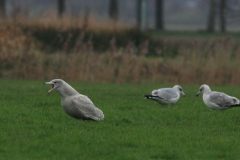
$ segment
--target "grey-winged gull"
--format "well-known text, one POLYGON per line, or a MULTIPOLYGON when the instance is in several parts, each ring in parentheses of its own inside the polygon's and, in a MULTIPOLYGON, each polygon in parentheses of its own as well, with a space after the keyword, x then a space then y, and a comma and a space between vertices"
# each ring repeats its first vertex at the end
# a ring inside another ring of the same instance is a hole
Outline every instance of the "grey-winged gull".
POLYGON ((161 88, 157 90, 153 90, 152 93, 153 94, 148 95, 144 95, 145 99, 149 99, 154 100, 161 104, 171 104, 175 103, 179 100, 180 96, 181 93, 185 98, 185 95, 181 86, 177 85, 176 85, 172 88, 161 88))
POLYGON ((78 93, 76 90, 63 80, 59 79, 53 79, 53 80, 49 82, 45 82, 45 84, 51 84, 52 86, 52 88, 47 92, 49 93, 52 91, 57 91, 61 96, 61 104, 65 112, 69 115, 77 119, 84 120, 93 120, 97 121, 102 120, 104 119, 104 115, 102 111, 94 106, 93 102, 86 96, 78 93))
POLYGON ((206 105, 210 108, 216 110, 223 110, 228 109, 234 107, 239 107, 240 105, 240 101, 235 97, 233 97, 221 92, 211 91, 210 87, 207 85, 205 84, 200 87, 199 91, 196 96, 197 96, 201 93, 203 93, 203 100, 206 105))

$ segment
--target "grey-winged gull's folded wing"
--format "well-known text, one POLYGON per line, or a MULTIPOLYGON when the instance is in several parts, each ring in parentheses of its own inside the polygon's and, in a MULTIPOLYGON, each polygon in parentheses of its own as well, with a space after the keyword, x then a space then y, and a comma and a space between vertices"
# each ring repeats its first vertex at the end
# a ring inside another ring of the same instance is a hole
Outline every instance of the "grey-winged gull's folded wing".
POLYGON ((211 92, 209 96, 209 101, 216 104, 221 107, 229 107, 233 106, 237 104, 236 98, 232 97, 220 92, 211 92))
POLYGON ((165 88, 167 89, 160 89, 158 92, 158 96, 166 100, 169 100, 173 98, 177 98, 178 97, 177 92, 170 88, 165 88))

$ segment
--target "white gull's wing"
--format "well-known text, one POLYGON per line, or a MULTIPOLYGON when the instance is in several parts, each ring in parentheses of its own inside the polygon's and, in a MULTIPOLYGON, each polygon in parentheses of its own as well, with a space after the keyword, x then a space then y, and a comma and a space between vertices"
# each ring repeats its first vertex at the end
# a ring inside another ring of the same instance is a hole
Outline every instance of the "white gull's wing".
POLYGON ((90 118, 94 120, 100 120, 104 118, 103 112, 99 109, 95 107, 92 101, 86 96, 82 95, 78 95, 73 98, 72 103, 75 107, 77 107, 80 112, 87 118, 90 118))

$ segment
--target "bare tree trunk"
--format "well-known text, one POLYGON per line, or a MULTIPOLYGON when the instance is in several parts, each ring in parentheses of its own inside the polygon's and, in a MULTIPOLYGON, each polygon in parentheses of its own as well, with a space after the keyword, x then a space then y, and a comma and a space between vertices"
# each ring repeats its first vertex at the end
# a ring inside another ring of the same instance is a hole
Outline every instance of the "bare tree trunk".
POLYGON ((84 30, 88 28, 89 22, 89 18, 90 10, 88 6, 85 10, 84 18, 83 21, 83 25, 82 29, 84 30))
POLYGON ((110 18, 116 22, 118 17, 118 0, 110 0, 109 7, 109 14, 110 18))
POLYGON ((226 8, 226 0, 220 0, 220 28, 221 32, 225 32, 226 30, 226 14, 225 16, 226 8))
POLYGON ((62 18, 62 16, 65 12, 65 0, 58 0, 58 14, 59 18, 62 18))
POLYGON ((142 31, 146 30, 147 26, 147 0, 138 0, 137 9, 137 27, 142 31))
POLYGON ((137 28, 140 29, 141 27, 141 6, 142 0, 137 0, 137 28))
POLYGON ((6 14, 6 1, 4 0, 0 0, 0 16, 1 18, 5 18, 6 14))
POLYGON ((216 0, 210 0, 210 7, 208 21, 207 31, 210 32, 214 32, 215 30, 215 24, 216 10, 216 0))
POLYGON ((156 16, 155 14, 156 18, 156 29, 161 30, 165 29, 164 28, 163 16, 164 12, 164 1, 162 0, 155 0, 156 8, 156 16))

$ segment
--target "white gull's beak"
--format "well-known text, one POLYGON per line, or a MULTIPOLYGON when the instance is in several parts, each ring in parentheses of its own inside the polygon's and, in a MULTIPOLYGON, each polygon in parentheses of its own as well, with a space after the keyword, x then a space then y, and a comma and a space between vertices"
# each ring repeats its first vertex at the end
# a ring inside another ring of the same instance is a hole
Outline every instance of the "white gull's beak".
POLYGON ((52 88, 46 93, 49 93, 53 90, 54 86, 52 82, 45 82, 45 84, 51 84, 52 86, 52 88))

